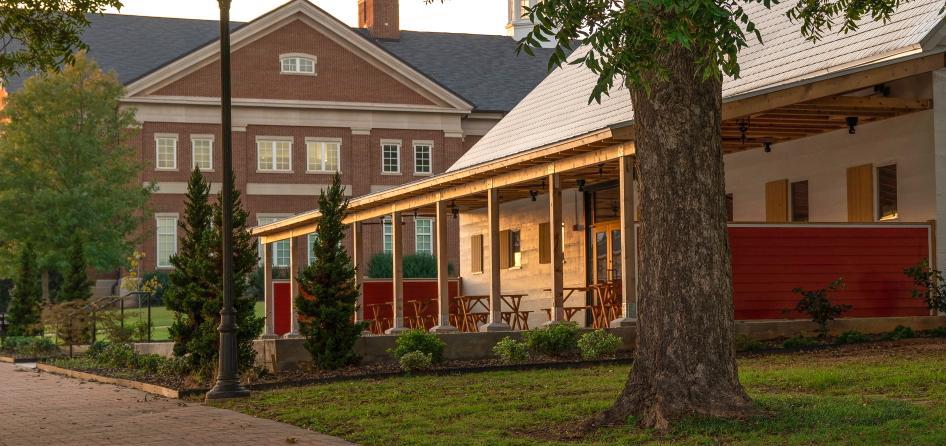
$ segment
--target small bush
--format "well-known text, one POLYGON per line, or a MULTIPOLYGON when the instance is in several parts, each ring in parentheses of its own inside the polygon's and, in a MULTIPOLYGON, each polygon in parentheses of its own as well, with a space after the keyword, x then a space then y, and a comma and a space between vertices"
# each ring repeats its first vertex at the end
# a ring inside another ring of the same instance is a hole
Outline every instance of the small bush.
POLYGON ((530 351, 534 353, 555 356, 561 356, 574 352, 578 347, 579 328, 576 324, 570 323, 560 323, 530 330, 523 333, 523 339, 528 346, 530 351))
POLYGON ((765 344, 746 335, 737 335, 735 338, 735 347, 736 351, 741 352, 750 352, 759 351, 765 349, 765 344))
POLYGON ((884 339, 891 340, 897 340, 908 339, 916 337, 916 336, 912 328, 900 325, 898 325, 894 330, 884 335, 884 339))
POLYGON ((783 348, 788 349, 802 349, 814 346, 818 344, 817 339, 801 336, 797 336, 788 339, 783 342, 783 348))
POLYGON ((160 368, 164 358, 158 355, 152 354, 146 355, 136 355, 135 360, 135 368, 145 372, 153 374, 157 373, 160 368))
POLYGON ((431 354, 420 351, 411 351, 406 353, 399 358, 399 362, 401 369, 408 373, 410 372, 427 370, 431 367, 433 362, 431 354))
POLYGON ((60 352, 54 341, 49 338, 43 337, 19 336, 9 336, 4 339, 2 349, 3 351, 11 353, 17 356, 26 357, 43 357, 54 356, 60 352))
POLYGON ((132 346, 128 344, 120 343, 112 343, 107 345, 104 349, 93 358, 100 366, 110 368, 134 368, 137 364, 137 356, 132 346))
POLYGON ((801 297, 795 308, 796 311, 809 315, 812 321, 819 325, 819 336, 822 340, 827 338, 829 331, 828 325, 830 321, 835 319, 851 309, 851 305, 832 304, 829 294, 835 292, 844 288, 844 283, 842 278, 838 278, 826 287, 818 290, 805 290, 801 288, 796 288, 791 291, 798 293, 801 297))
POLYGON ((870 338, 866 335, 856 330, 850 330, 844 332, 835 339, 836 344, 842 345, 845 344, 851 344, 862 343, 870 341, 870 338))
MULTIPOLYGON (((437 264, 436 257, 430 254, 424 253, 404 255, 402 263, 403 269, 403 277, 407 279, 437 278, 437 264)), ((370 278, 392 278, 392 253, 378 253, 371 257, 367 269, 367 276, 370 278)), ((452 263, 448 265, 448 276, 452 276, 455 272, 452 263)))
POLYGON ((165 376, 183 376, 191 372, 190 371, 187 361, 183 358, 175 357, 169 358, 160 358, 161 360, 157 368, 156 373, 165 376))
POLYGON ((505 337, 495 344, 492 350, 500 359, 505 364, 512 364, 525 361, 528 357, 528 347, 526 343, 521 341, 516 340, 509 337, 505 337))
POLYGON ((94 359, 100 356, 105 350, 108 347, 109 343, 104 341, 97 341, 91 344, 86 352, 86 356, 90 358, 94 359))
POLYGON ((605 357, 613 357, 622 343, 621 338, 603 329, 593 331, 583 334, 578 341, 578 347, 581 353, 582 358, 587 359, 597 359, 605 357))
POLYGON ((937 327, 931 330, 927 330, 923 333, 927 336, 932 337, 946 337, 946 327, 937 327))
POLYGON ((395 348, 389 351, 394 357, 400 360, 403 356, 411 352, 421 352, 430 355, 432 363, 437 363, 442 362, 445 344, 435 335, 419 329, 405 331, 395 339, 395 348))

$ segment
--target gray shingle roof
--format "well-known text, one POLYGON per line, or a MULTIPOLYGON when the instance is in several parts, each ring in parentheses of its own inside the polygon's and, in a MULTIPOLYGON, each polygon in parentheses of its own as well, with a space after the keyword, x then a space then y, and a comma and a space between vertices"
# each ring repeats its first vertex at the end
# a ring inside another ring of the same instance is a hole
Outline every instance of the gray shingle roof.
MULTIPOLYGON (((506 36, 403 31, 400 41, 376 41, 380 46, 406 63, 473 104, 478 111, 509 111, 547 75, 548 50, 540 50, 535 57, 515 55, 516 41, 506 36)), ((217 21, 106 14, 89 17, 92 25, 83 32, 83 39, 90 47, 90 54, 103 69, 116 71, 120 80, 127 84, 217 39, 219 26, 217 21)), ((24 76, 9 80, 6 87, 9 91, 17 91, 22 85, 24 76)), ((245 23, 233 23, 234 30, 245 23)))
MULTIPOLYGON (((752 40, 749 47, 740 52, 741 78, 724 80, 723 99, 821 76, 829 72, 878 60, 917 46, 943 22, 942 0, 917 0, 903 3, 887 24, 866 20, 857 32, 846 34, 831 33, 816 44, 805 41, 799 31, 800 24, 791 24, 784 13, 795 3, 787 2, 776 5, 770 11, 755 3, 745 7, 762 32, 764 45, 752 40)), ((598 78, 582 66, 566 65, 552 73, 511 111, 447 171, 454 171, 535 149, 634 119, 628 92, 622 87, 612 90, 609 97, 603 97, 601 104, 588 104, 588 97, 598 78)), ((578 49, 576 55, 586 50, 578 49)))

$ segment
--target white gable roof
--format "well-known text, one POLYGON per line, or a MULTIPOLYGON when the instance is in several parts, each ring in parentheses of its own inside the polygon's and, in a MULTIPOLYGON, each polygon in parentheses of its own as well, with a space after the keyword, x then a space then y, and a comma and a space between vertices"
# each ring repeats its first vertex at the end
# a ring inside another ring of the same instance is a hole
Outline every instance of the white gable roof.
MULTIPOLYGON (((789 21, 785 13, 795 3, 787 2, 776 5, 770 10, 759 4, 750 4, 746 9, 762 33, 764 44, 760 44, 751 36, 750 45, 740 53, 741 77, 737 79, 724 79, 723 101, 739 96, 746 96, 779 86, 818 77, 831 72, 918 52, 939 43, 932 38, 937 35, 943 21, 942 0, 918 0, 904 3, 886 24, 865 20, 857 32, 847 34, 827 33, 822 40, 814 44, 805 40, 799 31, 800 25, 789 21)), ((448 170, 454 171, 552 144, 633 119, 633 113, 628 92, 622 87, 615 87, 601 102, 588 104, 588 98, 598 77, 582 66, 566 65, 553 72, 448 170)), ((580 48, 572 57, 588 51, 580 48)))

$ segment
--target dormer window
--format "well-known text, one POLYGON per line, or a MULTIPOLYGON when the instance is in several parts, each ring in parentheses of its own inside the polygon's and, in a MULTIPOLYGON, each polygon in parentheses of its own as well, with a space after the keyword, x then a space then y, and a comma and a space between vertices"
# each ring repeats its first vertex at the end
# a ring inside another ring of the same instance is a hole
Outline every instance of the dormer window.
POLYGON ((280 56, 281 73, 284 74, 309 75, 316 75, 316 66, 317 58, 314 56, 302 54, 285 54, 280 56))

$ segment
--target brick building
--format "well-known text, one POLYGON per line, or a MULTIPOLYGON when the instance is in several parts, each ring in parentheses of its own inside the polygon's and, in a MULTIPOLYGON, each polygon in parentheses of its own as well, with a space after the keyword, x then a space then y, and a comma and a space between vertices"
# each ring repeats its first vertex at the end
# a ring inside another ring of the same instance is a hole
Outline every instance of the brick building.
MULTIPOLYGON (((359 28, 351 28, 306 0, 294 0, 248 23, 234 23, 232 37, 234 171, 252 225, 271 222, 315 207, 317 196, 338 170, 350 196, 360 196, 444 172, 546 75, 547 54, 516 56, 514 39, 504 36, 402 31, 398 25, 398 0, 350 0, 359 12, 359 28)), ((135 109, 142 130, 132 143, 142 156, 141 182, 157 186, 140 250, 146 254, 143 265, 146 270, 169 268, 168 258, 177 248, 177 222, 181 215, 187 179, 195 166, 203 171, 217 194, 221 181, 218 22, 212 21, 114 15, 95 16, 83 37, 90 47, 89 55, 107 70, 114 70, 127 89, 124 105, 135 109)), ((407 252, 434 252, 433 224, 427 215, 406 216, 402 226, 408 241, 407 252)), ((383 252, 390 227, 381 219, 366 228, 366 253, 383 252)), ((289 266, 289 244, 274 246, 274 266, 289 266)), ((5 87, 14 92, 23 80, 13 79, 5 87)), ((452 225, 451 246, 456 246, 457 227, 452 225)), ((455 265, 457 252, 449 253, 455 265)), ((297 249, 306 250, 305 244, 297 243, 297 249)))

